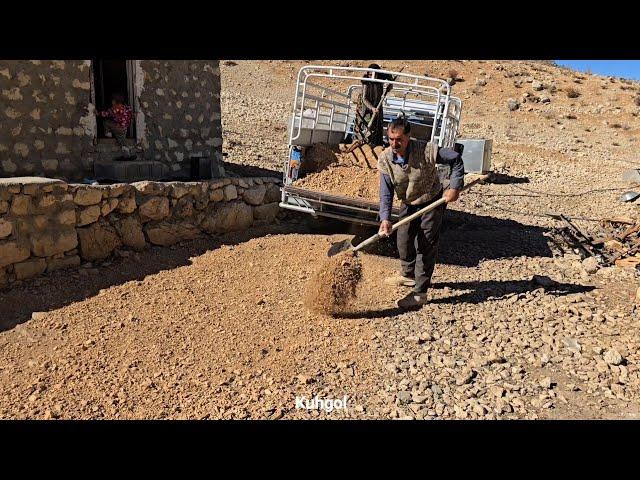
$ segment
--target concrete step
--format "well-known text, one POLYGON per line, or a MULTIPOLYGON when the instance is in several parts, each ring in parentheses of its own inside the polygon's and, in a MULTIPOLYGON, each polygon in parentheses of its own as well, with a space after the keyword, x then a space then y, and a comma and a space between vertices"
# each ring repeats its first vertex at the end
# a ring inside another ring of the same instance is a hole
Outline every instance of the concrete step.
POLYGON ((160 162, 139 160, 131 161, 123 161, 103 160, 99 159, 94 162, 94 176, 96 180, 101 181, 123 182, 127 183, 145 180, 162 180, 170 177, 170 170, 168 166, 160 162))

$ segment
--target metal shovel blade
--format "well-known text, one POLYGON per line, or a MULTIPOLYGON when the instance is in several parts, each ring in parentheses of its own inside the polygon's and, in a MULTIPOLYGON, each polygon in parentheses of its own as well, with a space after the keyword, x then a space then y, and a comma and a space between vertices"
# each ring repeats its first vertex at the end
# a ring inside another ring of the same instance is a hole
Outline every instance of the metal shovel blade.
POLYGON ((632 191, 629 191, 622 194, 619 199, 622 202, 631 202, 635 200, 639 197, 640 197, 640 193, 632 191))
POLYGON ((636 169, 630 169, 622 173, 622 180, 628 182, 640 182, 640 170, 636 169))
POLYGON ((328 257, 331 257, 339 253, 350 250, 354 248, 350 240, 349 239, 338 242, 333 242, 327 254, 328 257))

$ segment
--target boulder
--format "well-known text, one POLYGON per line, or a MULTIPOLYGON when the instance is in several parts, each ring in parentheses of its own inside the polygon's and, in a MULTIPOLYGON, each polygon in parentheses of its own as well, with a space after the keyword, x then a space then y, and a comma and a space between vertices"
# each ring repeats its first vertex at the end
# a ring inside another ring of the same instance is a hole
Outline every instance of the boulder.
POLYGON ((13 223, 4 219, 0 219, 0 239, 10 236, 13 231, 13 223))
POLYGON ((67 228, 60 231, 49 231, 38 234, 31 235, 31 251, 35 256, 42 257, 47 257, 66 252, 75 248, 78 244, 77 234, 75 228, 67 228))
POLYGON ((127 217, 116 223, 116 228, 124 245, 139 251, 145 249, 146 242, 141 223, 134 217, 127 217))
POLYGON ((223 192, 224 197, 225 201, 230 201, 236 199, 238 196, 237 190, 235 186, 231 184, 224 187, 223 192))
MULTIPOLYGON (((266 203, 279 202, 281 198, 281 192, 279 188, 276 184, 272 183, 268 183, 266 186, 266 190, 265 197, 263 201, 266 203)), ((380 151, 373 150, 379 155, 380 151)))
POLYGON ((26 246, 19 245, 14 241, 10 241, 6 242, 0 242, 0 268, 15 263, 23 261, 30 257, 30 249, 26 246))
POLYGON ((213 210, 211 215, 205 218, 201 226, 207 233, 222 233, 246 229, 253 223, 253 216, 252 207, 239 200, 220 205, 217 209, 213 210))
POLYGON ((72 268, 75 267, 79 267, 81 263, 81 259, 77 254, 72 256, 67 256, 63 258, 57 259, 49 259, 47 262, 47 267, 46 271, 50 272, 62 269, 72 268))
POLYGON ((180 241, 189 240, 196 238, 201 234, 200 229, 194 224, 187 222, 162 222, 157 224, 147 224, 145 227, 146 234, 150 242, 156 245, 167 246, 172 245, 180 241))
POLYGON ((100 189, 85 187, 79 187, 74 196, 74 201, 77 205, 84 206, 88 206, 98 204, 102 199, 102 192, 100 189))
POLYGON ((99 205, 93 205, 83 209, 78 212, 77 226, 85 226, 91 224, 95 222, 100 218, 101 210, 99 205))
POLYGON ((263 185, 259 185, 244 191, 243 198, 246 203, 256 206, 262 204, 266 193, 266 187, 263 185))
POLYGON ((149 181, 142 181, 140 182, 136 182, 131 184, 137 191, 143 195, 162 195, 166 190, 166 186, 162 183, 155 182, 149 181))
POLYGON ((17 280, 21 280, 34 277, 41 275, 45 271, 47 266, 45 258, 38 258, 15 264, 14 267, 14 271, 17 280))
POLYGON ((161 220, 167 217, 170 213, 169 206, 169 201, 167 197, 152 196, 144 200, 144 202, 140 205, 139 210, 140 218, 142 222, 153 220, 161 220))
POLYGON ((122 246, 122 242, 114 228, 109 225, 102 223, 94 223, 91 226, 77 229, 80 247, 80 254, 82 259, 88 261, 101 260, 106 258, 117 248, 122 246))
POLYGON ((253 208, 253 216, 254 220, 259 221, 266 223, 272 222, 276 217, 280 209, 278 202, 274 202, 263 205, 257 206, 253 208))
POLYGON ((133 213, 137 207, 136 199, 134 196, 128 197, 120 198, 118 203, 117 210, 120 213, 126 214, 133 213))

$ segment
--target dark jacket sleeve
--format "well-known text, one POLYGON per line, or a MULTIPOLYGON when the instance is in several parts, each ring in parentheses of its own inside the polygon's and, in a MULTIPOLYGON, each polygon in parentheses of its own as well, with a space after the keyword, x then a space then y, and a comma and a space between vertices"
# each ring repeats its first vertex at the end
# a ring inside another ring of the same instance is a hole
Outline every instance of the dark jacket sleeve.
POLYGON ((464 185, 464 165, 461 154, 450 148, 440 148, 438 152, 436 163, 441 164, 445 164, 450 166, 450 188, 457 189, 461 189, 464 185))
POLYGON ((390 220, 394 191, 391 179, 389 175, 380 172, 380 204, 379 215, 381 221, 390 220))

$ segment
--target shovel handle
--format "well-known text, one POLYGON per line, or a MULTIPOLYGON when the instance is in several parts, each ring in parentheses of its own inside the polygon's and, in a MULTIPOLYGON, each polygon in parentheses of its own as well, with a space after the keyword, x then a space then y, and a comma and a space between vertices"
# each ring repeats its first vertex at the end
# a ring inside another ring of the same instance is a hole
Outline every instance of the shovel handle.
MULTIPOLYGON (((392 225, 392 231, 394 231, 401 226, 406 224, 428 212, 433 210, 446 202, 444 198, 441 198, 412 214, 400 220, 392 225)), ((353 251, 357 251, 377 241, 382 238, 380 234, 376 233, 353 248, 353 251)), ((490 175, 483 175, 467 183, 461 190, 461 192, 468 189, 478 183, 487 179, 490 175)))

